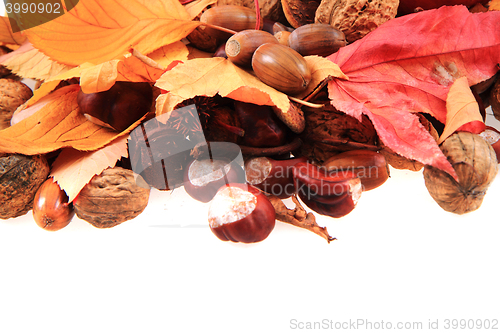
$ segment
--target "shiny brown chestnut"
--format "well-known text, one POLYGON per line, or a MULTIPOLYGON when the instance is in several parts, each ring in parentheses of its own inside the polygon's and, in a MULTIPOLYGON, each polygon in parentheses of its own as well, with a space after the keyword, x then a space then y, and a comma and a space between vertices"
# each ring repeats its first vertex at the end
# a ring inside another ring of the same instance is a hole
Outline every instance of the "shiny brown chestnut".
POLYGON ((326 161, 323 165, 327 171, 336 171, 341 172, 350 170, 354 171, 358 178, 360 178, 364 191, 372 190, 380 186, 388 180, 390 172, 387 161, 383 155, 375 151, 365 150, 351 150, 333 156, 326 161))
POLYGON ((287 142, 290 134, 290 130, 277 116, 272 107, 264 105, 258 105, 236 101, 235 100, 234 106, 240 125, 244 132, 243 136, 240 143, 241 145, 253 147, 275 147, 283 145, 287 142))
POLYGON ((320 214, 337 218, 345 215, 352 211, 356 205, 361 195, 362 191, 361 181, 352 170, 343 171, 337 172, 328 171, 323 167, 319 167, 309 163, 298 163, 293 167, 294 182, 299 198, 310 208, 320 214))
POLYGON ((37 225, 46 230, 51 231, 57 231, 67 226, 75 214, 72 203, 68 203, 68 196, 51 177, 48 179, 40 186, 35 195, 33 205, 33 216, 37 225))
POLYGON ((187 165, 184 176, 184 187, 186 192, 193 198, 202 202, 209 202, 223 185, 230 183, 245 182, 243 170, 236 162, 229 163, 225 160, 217 159, 203 159, 201 160, 194 160, 187 165))
POLYGON ((214 234, 221 240, 226 241, 249 243, 259 242, 267 238, 274 228, 276 216, 274 208, 270 201, 261 191, 249 184, 228 184, 221 188, 210 203, 208 215, 209 226, 214 234))
POLYGON ((267 157, 254 157, 245 162, 246 181, 250 184, 269 194, 271 194, 281 199, 288 198, 296 193, 293 176, 293 167, 298 163, 307 162, 307 157, 289 158, 291 159, 278 160, 267 157))
POLYGON ((77 102, 81 113, 88 119, 96 124, 110 128, 120 132, 123 131, 140 119, 150 111, 153 100, 153 91, 151 85, 146 82, 124 82, 120 81, 115 83, 109 90, 96 93, 91 93, 87 94, 80 90, 77 97, 77 102))

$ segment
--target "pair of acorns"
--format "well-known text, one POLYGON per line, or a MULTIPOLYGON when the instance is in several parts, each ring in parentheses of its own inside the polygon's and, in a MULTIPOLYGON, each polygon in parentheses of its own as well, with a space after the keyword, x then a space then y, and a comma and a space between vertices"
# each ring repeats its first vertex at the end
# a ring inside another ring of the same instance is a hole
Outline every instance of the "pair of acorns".
POLYGON ((304 56, 312 55, 327 56, 333 54, 341 47, 346 45, 344 33, 327 24, 310 24, 302 26, 292 31, 277 31, 274 35, 267 31, 251 29, 251 25, 255 26, 255 21, 252 10, 244 7, 227 5, 210 8, 201 16, 201 21, 207 24, 240 31, 229 38, 225 44, 225 54, 230 61, 239 66, 246 68, 252 68, 256 76, 264 83, 284 93, 294 95, 300 93, 306 89, 311 79, 311 73, 304 56), (287 34, 287 38, 276 38, 278 32, 280 36, 287 34), (228 17, 233 18, 229 22, 228 17), (238 25, 234 23, 239 20, 238 25))

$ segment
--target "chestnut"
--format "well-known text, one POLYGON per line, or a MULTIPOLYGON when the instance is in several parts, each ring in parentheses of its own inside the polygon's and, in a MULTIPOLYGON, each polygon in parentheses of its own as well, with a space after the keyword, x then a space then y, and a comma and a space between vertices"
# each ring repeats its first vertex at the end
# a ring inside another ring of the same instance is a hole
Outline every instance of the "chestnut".
POLYGON ((301 162, 296 164, 293 168, 293 174, 295 187, 299 197, 304 203, 308 207, 320 214, 337 218, 346 215, 354 209, 362 192, 361 180, 357 176, 354 170, 328 171, 323 167, 301 162))
POLYGON ((220 188, 210 204, 208 214, 208 219, 210 228, 215 235, 221 240, 226 241, 249 243, 259 242, 267 238, 270 233, 274 229, 276 214, 273 206, 269 200, 261 191, 249 184, 228 184, 220 188))
POLYGON ((87 94, 80 90, 77 97, 77 102, 81 113, 90 121, 99 125, 111 128, 119 132, 123 131, 140 119, 150 111, 153 101, 153 91, 151 85, 146 82, 120 82, 115 83, 109 90, 96 93, 91 93, 87 94))
POLYGON ((278 160, 267 157, 254 157, 245 162, 246 181, 250 184, 269 194, 271 194, 281 199, 287 198, 296 193, 293 178, 293 166, 298 163, 307 161, 307 157, 289 158, 291 159, 278 160))
POLYGON ((283 145, 287 143, 290 133, 289 129, 277 116, 272 107, 263 105, 258 105, 236 101, 234 103, 234 108, 241 124, 244 134, 240 143, 241 145, 253 147, 275 147, 283 145))
POLYGON ((193 198, 202 202, 209 202, 215 195, 219 188, 228 183, 244 182, 244 175, 242 167, 235 162, 229 163, 225 160, 201 159, 203 160, 194 160, 188 164, 184 174, 184 187, 186 192, 193 198))
POLYGON ((40 186, 35 195, 33 205, 33 216, 37 225, 46 230, 51 231, 56 231, 61 229, 68 225, 75 214, 72 203, 68 203, 69 198, 52 177, 48 179, 40 186))

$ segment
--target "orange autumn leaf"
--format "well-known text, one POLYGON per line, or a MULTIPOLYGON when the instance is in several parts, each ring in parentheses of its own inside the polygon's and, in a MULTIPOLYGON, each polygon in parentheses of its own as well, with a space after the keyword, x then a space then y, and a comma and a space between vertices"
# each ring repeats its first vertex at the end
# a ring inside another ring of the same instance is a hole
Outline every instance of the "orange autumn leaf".
POLYGON ((76 150, 72 148, 64 148, 60 153, 54 162, 51 169, 51 175, 61 188, 65 191, 69 198, 69 202, 73 201, 83 187, 91 180, 93 176, 99 174, 108 167, 113 167, 121 157, 128 157, 127 140, 126 134, 116 139, 102 148, 95 151, 88 151, 90 152, 76 150))
MULTIPOLYGON (((7 153, 18 153, 28 155, 42 154, 66 147, 72 147, 79 150, 97 150, 127 132, 137 125, 137 122, 121 133, 112 130, 95 124, 89 121, 80 113, 76 99, 79 89, 79 85, 70 85, 59 89, 41 99, 38 103, 45 103, 35 113, 12 126, 0 131, 0 152, 7 153)), ((37 102, 32 107, 37 108, 37 102)), ((29 111, 29 108, 24 110, 29 111)))
POLYGON ((213 4, 217 2, 217 0, 197 0, 188 3, 184 5, 184 7, 189 14, 191 18, 195 18, 196 17, 208 6, 213 4))
MULTIPOLYGON (((252 74, 237 66, 227 59, 216 57, 189 60, 167 72, 157 81, 156 86, 169 92, 166 94, 162 94, 157 100, 156 106, 158 115, 170 112, 176 105, 185 100, 198 96, 212 96, 216 94, 236 100, 254 104, 275 106, 285 113, 290 109, 290 102, 287 95, 265 84, 252 74)), ((313 88, 329 75, 345 79, 347 78, 336 65, 324 58, 314 56, 305 58, 313 73, 309 89, 313 88)))
POLYGON ((489 9, 490 11, 495 10, 500 11, 500 0, 492 0, 489 4, 489 9))
POLYGON ((184 43, 180 42, 175 43, 171 44, 162 47, 148 54, 147 57, 151 59, 164 68, 168 68, 171 63, 175 61, 185 61, 188 59, 189 51, 188 47, 184 43))
POLYGON ((21 77, 39 80, 48 80, 67 71, 72 68, 72 66, 64 65, 53 60, 35 48, 33 46, 29 41, 25 41, 19 48, 14 51, 0 57, 0 63, 7 67, 14 73, 21 77))
POLYGON ((476 133, 480 133, 485 127, 482 116, 481 117, 479 106, 469 86, 467 77, 461 77, 452 84, 447 95, 446 104, 447 111, 445 127, 442 134, 438 140, 438 144, 442 143, 447 138, 457 130, 462 130, 476 133))
POLYGON ((26 40, 26 36, 19 32, 13 33, 11 26, 9 22, 9 18, 1 16, 0 19, 0 42, 7 44, 16 44, 20 45, 21 44, 26 40))
POLYGON ((161 47, 181 40, 201 23, 193 21, 178 0, 151 0, 147 1, 131 0, 124 1, 112 0, 99 1, 89 0, 80 0, 72 10, 57 18, 42 25, 27 30, 26 35, 33 45, 48 56, 62 63, 77 66, 86 62, 97 64, 121 57, 133 48, 143 54, 147 54, 161 47))

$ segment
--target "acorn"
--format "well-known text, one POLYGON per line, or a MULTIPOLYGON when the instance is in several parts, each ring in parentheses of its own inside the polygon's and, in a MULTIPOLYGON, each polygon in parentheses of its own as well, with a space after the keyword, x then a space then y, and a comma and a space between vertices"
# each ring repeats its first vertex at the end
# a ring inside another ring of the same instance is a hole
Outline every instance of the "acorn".
MULTIPOLYGON (((225 5, 221 6, 215 6, 205 11, 200 17, 200 22, 221 27, 235 31, 241 31, 249 29, 255 29, 257 20, 255 10, 246 7, 234 5, 225 5)), ((218 39, 225 40, 229 38, 231 34, 210 27, 206 27, 204 31, 208 34, 218 39)))
POLYGON ((271 34, 265 31, 259 30, 244 30, 230 37, 226 43, 225 52, 230 61, 239 66, 251 66, 251 62, 254 51, 261 45, 267 43, 278 43, 278 40, 271 34))
POLYGON ((279 31, 275 33, 274 36, 278 41, 281 44, 287 46, 289 46, 288 41, 289 37, 291 34, 291 32, 289 31, 279 31))
POLYGON ((340 48, 346 45, 346 41, 344 33, 328 24, 323 24, 315 23, 302 26, 292 31, 288 39, 288 45, 303 56, 313 55, 317 55, 325 57, 337 52, 340 48))
POLYGON ((307 87, 311 79, 311 73, 304 58, 299 53, 288 47, 280 44, 270 43, 266 43, 257 48, 252 57, 252 67, 257 77, 266 84, 284 93, 293 95, 304 91, 307 87))

